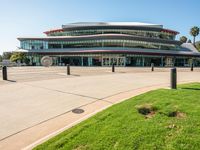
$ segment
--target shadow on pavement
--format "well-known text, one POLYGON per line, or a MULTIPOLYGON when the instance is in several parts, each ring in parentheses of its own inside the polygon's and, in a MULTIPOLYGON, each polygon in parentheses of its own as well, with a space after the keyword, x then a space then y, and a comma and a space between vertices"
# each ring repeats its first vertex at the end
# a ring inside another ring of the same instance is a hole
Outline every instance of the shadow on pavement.
POLYGON ((180 89, 191 90, 200 90, 200 88, 182 88, 180 89))
POLYGON ((18 81, 12 80, 7 80, 5 81, 12 82, 16 82, 18 81))

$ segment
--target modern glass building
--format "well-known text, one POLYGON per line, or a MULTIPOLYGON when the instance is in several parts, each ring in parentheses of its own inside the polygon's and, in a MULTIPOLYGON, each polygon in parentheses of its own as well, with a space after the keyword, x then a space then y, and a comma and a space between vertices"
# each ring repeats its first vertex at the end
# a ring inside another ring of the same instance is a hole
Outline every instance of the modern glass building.
POLYGON ((27 51, 32 65, 41 65, 40 61, 43 56, 49 56, 53 58, 53 65, 64 65, 69 64, 77 66, 109 66, 113 64, 120 66, 150 66, 152 62, 156 66, 164 67, 165 66, 188 66, 193 62, 196 66, 200 66, 200 54, 191 43, 182 43, 176 40, 177 31, 163 28, 163 25, 151 24, 132 22, 83 22, 79 23, 74 23, 63 25, 61 29, 52 30, 44 32, 47 36, 43 37, 21 37, 17 39, 20 41, 20 48, 27 51))

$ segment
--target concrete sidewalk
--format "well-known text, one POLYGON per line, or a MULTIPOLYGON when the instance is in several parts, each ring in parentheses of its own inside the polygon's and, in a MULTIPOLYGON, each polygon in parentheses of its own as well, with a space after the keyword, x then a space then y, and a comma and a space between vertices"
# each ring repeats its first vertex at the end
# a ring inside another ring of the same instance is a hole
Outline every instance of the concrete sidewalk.
MULTIPOLYGON (((96 113, 97 112, 121 101, 150 90, 169 86, 170 72, 142 72, 140 73, 118 73, 90 76, 86 76, 67 78, 63 78, 48 80, 38 81, 22 82, 10 84, 5 84, 0 86, 0 118, 1 122, 0 127, 0 149, 14 149, 31 148, 37 144, 47 139, 81 121, 96 113), (81 114, 75 114, 70 111, 75 108, 81 108, 85 110, 85 112, 81 114)), ((200 77, 199 72, 178 72, 178 82, 200 82, 200 77)))

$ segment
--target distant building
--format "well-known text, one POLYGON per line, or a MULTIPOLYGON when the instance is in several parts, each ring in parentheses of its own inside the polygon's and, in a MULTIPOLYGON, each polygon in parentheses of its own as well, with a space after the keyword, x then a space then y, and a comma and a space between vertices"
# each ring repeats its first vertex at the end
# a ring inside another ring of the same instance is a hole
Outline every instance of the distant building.
POLYGON ((179 32, 163 28, 163 25, 150 24, 133 22, 84 22, 82 23, 74 23, 63 25, 61 29, 52 30, 44 32, 47 36, 45 37, 22 37, 18 38, 21 44, 20 49, 28 51, 28 55, 33 65, 41 65, 40 61, 42 57, 47 55, 52 57, 55 65, 64 65, 69 64, 79 66, 111 66, 113 63, 118 66, 150 66, 152 62, 156 66, 188 66, 193 62, 200 67, 200 54, 191 43, 186 43, 184 44, 179 41, 175 40, 178 33, 179 32))

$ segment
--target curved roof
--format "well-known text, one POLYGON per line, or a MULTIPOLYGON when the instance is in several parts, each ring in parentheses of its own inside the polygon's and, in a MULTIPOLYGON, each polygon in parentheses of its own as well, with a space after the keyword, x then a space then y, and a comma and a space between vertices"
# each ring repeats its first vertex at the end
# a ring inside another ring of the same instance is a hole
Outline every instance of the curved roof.
POLYGON ((191 51, 196 53, 200 53, 194 46, 192 43, 183 43, 181 46, 186 49, 190 49, 191 51))
POLYGON ((68 31, 79 30, 84 30, 101 29, 120 29, 137 30, 152 31, 161 32, 165 32, 173 34, 179 34, 179 32, 172 30, 168 29, 164 29, 163 26, 164 25, 156 24, 147 23, 135 22, 78 22, 76 23, 72 23, 64 25, 63 24, 61 29, 58 29, 46 31, 43 33, 48 34, 58 32, 68 31))
POLYGON ((78 22, 76 23, 72 23, 64 25, 62 25, 62 28, 80 27, 87 26, 137 26, 152 27, 159 28, 163 28, 163 25, 155 24, 146 23, 136 22, 78 22))

